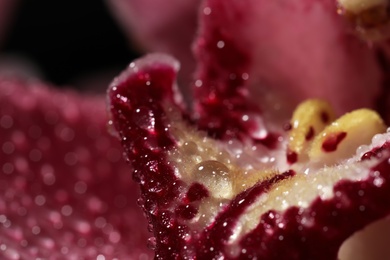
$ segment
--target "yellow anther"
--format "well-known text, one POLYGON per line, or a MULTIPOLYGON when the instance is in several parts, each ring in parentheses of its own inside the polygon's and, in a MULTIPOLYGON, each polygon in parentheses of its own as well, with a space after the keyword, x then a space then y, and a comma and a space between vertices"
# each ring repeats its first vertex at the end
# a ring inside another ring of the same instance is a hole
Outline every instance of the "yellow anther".
POLYGON ((338 0, 338 13, 344 16, 348 20, 349 20, 359 36, 365 40, 370 41, 377 41, 382 40, 390 36, 390 25, 389 4, 389 0, 338 0))
POLYGON ((316 136, 308 153, 310 161, 329 165, 334 164, 355 154, 357 148, 362 145, 370 143, 372 138, 375 134, 386 132, 386 127, 382 119, 376 112, 368 109, 359 109, 346 114, 341 117, 324 129, 321 133, 316 136))
MULTIPOLYGON (((309 145, 313 140, 315 136, 319 133, 331 122, 335 119, 335 115, 333 110, 329 103, 322 100, 315 99, 311 99, 304 102, 299 105, 295 110, 292 117, 291 125, 291 129, 289 133, 288 149, 291 156, 292 154, 294 158, 301 155, 305 154, 309 145)), ((294 163, 294 159, 291 160, 290 163, 294 163)))
POLYGON ((387 0, 338 0, 338 2, 339 6, 349 12, 356 14, 375 8, 383 6, 383 7, 387 6, 388 2, 387 0))

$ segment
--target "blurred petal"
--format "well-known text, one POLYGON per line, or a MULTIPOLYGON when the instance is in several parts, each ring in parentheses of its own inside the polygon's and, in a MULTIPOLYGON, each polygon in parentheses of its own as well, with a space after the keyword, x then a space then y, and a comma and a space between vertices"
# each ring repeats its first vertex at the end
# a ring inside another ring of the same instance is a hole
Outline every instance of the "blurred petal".
POLYGON ((329 100, 340 114, 361 107, 373 107, 380 90, 382 79, 381 71, 376 58, 376 53, 351 33, 350 29, 336 13, 335 1, 331 0, 299 0, 261 1, 250 0, 236 1, 206 0, 203 7, 202 28, 196 44, 196 51, 199 62, 197 78, 203 82, 202 88, 211 89, 217 85, 249 85, 253 93, 254 100, 264 108, 271 109, 289 104, 295 105, 304 99, 311 97, 321 98, 329 100), (284 97, 287 102, 275 103, 274 94, 279 98, 284 97), (241 80, 243 76, 249 79, 249 83, 241 80))
POLYGON ((195 66, 193 56, 191 53, 191 46, 197 27, 197 12, 200 0, 183 1, 181 0, 109 0, 108 2, 115 15, 125 30, 130 39, 139 43, 145 51, 155 51, 168 53, 176 57, 182 63, 182 68, 180 74, 182 80, 188 84, 195 66))
POLYGON ((88 97, 70 92, 62 92, 51 90, 39 82, 1 78, 0 83, 0 142, 1 148, 0 165, 1 169, 0 180, 0 243, 5 249, 0 251, 1 258, 12 259, 30 259, 34 258, 55 259, 92 259, 101 254, 109 258, 129 259, 148 258, 150 252, 146 249, 147 227, 140 210, 136 204, 138 191, 127 172, 129 167, 122 161, 122 153, 116 142, 107 132, 107 119, 103 97, 88 97))

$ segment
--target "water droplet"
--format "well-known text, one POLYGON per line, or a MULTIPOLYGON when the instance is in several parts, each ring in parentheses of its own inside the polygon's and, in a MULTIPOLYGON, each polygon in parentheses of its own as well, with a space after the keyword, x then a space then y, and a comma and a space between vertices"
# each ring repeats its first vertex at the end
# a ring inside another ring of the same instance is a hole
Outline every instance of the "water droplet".
POLYGON ((14 122, 13 123, 13 118, 11 116, 7 115, 3 115, 0 120, 0 126, 4 128, 4 129, 8 129, 12 127, 14 122))
POLYGON ((75 192, 79 194, 84 194, 86 192, 87 188, 87 187, 86 183, 82 181, 78 181, 75 185, 74 188, 75 192))
POLYGON ((38 235, 41 231, 41 228, 39 226, 36 226, 32 227, 32 232, 34 235, 38 235))
POLYGON ((35 197, 35 201, 34 199, 36 205, 41 206, 45 204, 46 200, 46 199, 43 195, 39 195, 35 197))
POLYGON ((154 237, 150 237, 147 242, 147 247, 152 250, 155 250, 156 248, 156 243, 157 245, 156 240, 156 238, 154 237))
POLYGON ((3 253, 3 257, 4 255, 5 259, 10 260, 17 260, 21 258, 21 257, 18 252, 17 250, 11 248, 7 248, 3 253))
POLYGON ((225 42, 223 41, 219 41, 217 42, 217 46, 220 50, 221 49, 225 46, 225 42))
POLYGON ((151 132, 154 132, 155 122, 154 112, 147 107, 141 107, 137 109, 136 108, 133 115, 133 119, 136 124, 142 129, 147 130, 151 132))
POLYGON ((14 152, 15 148, 14 144, 10 142, 7 142, 3 143, 2 147, 2 151, 6 154, 12 154, 14 152))
POLYGON ((78 161, 77 155, 75 153, 71 152, 70 152, 65 155, 64 160, 67 165, 71 166, 75 165, 78 161))
POLYGON ((71 206, 67 205, 63 206, 61 209, 61 213, 65 216, 70 216, 72 214, 73 210, 71 206))
POLYGON ((87 234, 91 231, 91 227, 89 223, 85 221, 79 220, 81 221, 76 221, 74 224, 74 228, 79 232, 82 234, 87 234))
POLYGON ((204 161, 196 165, 192 173, 192 175, 197 181, 205 186, 211 192, 212 196, 216 197, 225 198, 230 198, 233 194, 233 189, 230 171, 228 167, 219 161, 210 160, 208 161, 204 161))
POLYGON ((2 168, 3 173, 8 174, 9 174, 13 173, 14 169, 14 168, 13 164, 9 163, 5 163, 2 168))
POLYGON ((211 8, 210 7, 206 7, 203 9, 203 13, 206 15, 210 15, 211 13, 211 8))

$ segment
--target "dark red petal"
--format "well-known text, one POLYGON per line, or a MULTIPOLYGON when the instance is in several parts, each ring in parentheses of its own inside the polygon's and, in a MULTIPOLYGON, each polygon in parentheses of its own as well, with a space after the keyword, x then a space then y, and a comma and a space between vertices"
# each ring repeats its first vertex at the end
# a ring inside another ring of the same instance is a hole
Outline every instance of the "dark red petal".
POLYGON ((108 93, 111 114, 115 128, 118 132, 125 150, 127 157, 133 168, 133 176, 139 182, 141 189, 143 206, 153 227, 155 237, 152 242, 158 259, 173 259, 179 257, 186 243, 187 227, 179 223, 175 216, 176 204, 179 200, 183 185, 175 175, 173 166, 168 163, 166 153, 176 145, 170 134, 171 128, 171 123, 168 119, 164 105, 168 105, 173 109, 179 109, 175 100, 179 94, 174 92, 173 87, 179 65, 169 57, 157 55, 150 55, 143 59, 135 62, 112 83, 108 93))
MULTIPOLYGON (((382 77, 375 53, 354 35, 350 27, 345 24, 343 18, 336 14, 335 0, 283 0, 279 1, 255 0, 236 1, 232 0, 207 0, 203 7, 201 32, 196 43, 197 58, 199 62, 198 71, 199 87, 195 88, 199 99, 200 117, 207 121, 211 110, 206 101, 211 94, 222 100, 229 94, 239 96, 249 88, 251 93, 249 97, 265 111, 273 110, 275 106, 288 108, 298 102, 311 97, 321 98, 329 100, 340 114, 361 107, 373 107, 380 90, 382 77)), ((237 105, 239 112, 241 106, 237 105)), ((215 118, 215 113, 210 115, 215 118)))
POLYGON ((150 251, 146 249, 147 225, 136 203, 138 196, 137 188, 132 182, 128 173, 128 166, 123 162, 121 149, 117 146, 117 141, 107 133, 107 119, 103 97, 88 97, 69 92, 62 92, 51 90, 39 82, 2 79, 0 81, 0 202, 0 254, 2 259, 33 259, 37 258, 52 259, 91 259, 101 255, 107 258, 132 259, 150 256, 150 251))
POLYGON ((247 250, 241 252, 240 257, 256 256, 263 259, 336 259, 340 247, 345 240, 354 233, 367 225, 385 217, 390 213, 390 209, 386 198, 390 197, 390 166, 388 157, 373 168, 367 179, 355 182, 349 181, 341 181, 334 186, 333 191, 335 196, 328 200, 317 199, 307 208, 292 207, 281 213, 271 211, 263 215, 257 228, 242 239, 241 246, 247 250))

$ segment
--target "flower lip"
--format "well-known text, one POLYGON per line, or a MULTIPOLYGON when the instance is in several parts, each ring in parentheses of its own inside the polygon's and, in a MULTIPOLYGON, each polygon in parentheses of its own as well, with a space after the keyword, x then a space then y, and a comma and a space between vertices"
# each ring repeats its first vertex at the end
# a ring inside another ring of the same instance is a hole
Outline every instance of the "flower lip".
MULTIPOLYGON (((157 56, 147 56, 146 61, 137 62, 122 75, 126 75, 112 85, 109 91, 111 118, 134 170, 133 174, 141 186, 143 207, 153 227, 156 243, 155 247, 157 259, 177 257, 204 258, 222 257, 236 259, 256 256, 266 259, 284 259, 286 254, 277 248, 285 248, 289 253, 289 259, 326 259, 335 258, 342 242, 355 231, 389 213, 390 209, 383 204, 383 198, 389 195, 387 172, 390 168, 387 152, 383 152, 381 157, 376 155, 367 160, 361 160, 363 155, 374 147, 359 148, 359 153, 349 159, 323 169, 317 165, 307 172, 302 168, 291 168, 285 161, 285 157, 276 154, 277 150, 264 147, 258 154, 276 153, 268 166, 277 166, 271 162, 284 160, 283 167, 278 167, 273 171, 267 171, 260 158, 256 163, 250 162, 247 152, 240 152, 246 146, 256 144, 246 141, 242 144, 231 139, 217 140, 196 129, 196 120, 190 120, 177 98, 174 80, 176 71, 172 64, 159 60, 157 56), (139 115, 142 111, 144 122, 153 122, 153 129, 139 122, 139 115), (355 196, 359 191, 364 191, 365 197, 355 196), (204 172, 201 177, 197 176, 198 172, 204 172), (221 193, 221 189, 228 193, 221 193)), ((382 147, 389 134, 374 138, 378 147, 382 147)))

